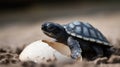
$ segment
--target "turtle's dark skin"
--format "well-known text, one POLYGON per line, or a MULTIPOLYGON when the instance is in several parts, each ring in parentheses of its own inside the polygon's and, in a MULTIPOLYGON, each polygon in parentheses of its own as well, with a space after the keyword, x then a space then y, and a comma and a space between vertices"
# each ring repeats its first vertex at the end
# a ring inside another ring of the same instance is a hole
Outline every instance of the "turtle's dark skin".
POLYGON ((77 22, 73 22, 66 25, 62 25, 55 23, 49 22, 45 22, 42 26, 41 28, 46 35, 48 35, 48 36, 53 38, 57 40, 56 41, 67 45, 70 48, 71 52, 71 56, 73 59, 77 59, 82 56, 83 57, 84 57, 88 60, 93 60, 99 57, 104 57, 104 56, 109 58, 111 55, 112 51, 109 49, 112 47, 107 40, 101 33, 100 31, 99 31, 91 25, 87 23, 88 24, 78 21, 77 22), (89 36, 88 36, 87 32, 88 33, 89 30, 89 36), (95 34, 96 34, 96 38, 95 39, 95 34), (80 29, 81 27, 82 29, 82 30, 80 29), (93 30, 92 32, 90 31, 93 30), (97 35, 96 33, 97 32, 97 35), (99 37, 100 36, 102 37, 99 37))

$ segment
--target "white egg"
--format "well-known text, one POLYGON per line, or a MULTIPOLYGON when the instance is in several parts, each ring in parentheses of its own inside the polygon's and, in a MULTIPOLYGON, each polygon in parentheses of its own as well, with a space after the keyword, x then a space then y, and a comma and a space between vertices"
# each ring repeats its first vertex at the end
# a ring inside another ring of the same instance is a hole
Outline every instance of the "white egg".
POLYGON ((72 63, 76 60, 73 60, 70 56, 70 51, 68 47, 60 43, 54 42, 50 42, 43 40, 38 40, 40 41, 36 41, 30 44, 26 47, 25 48, 21 53, 19 56, 19 59, 22 61, 32 61, 36 63, 47 63, 52 62, 65 64, 68 63, 72 63))

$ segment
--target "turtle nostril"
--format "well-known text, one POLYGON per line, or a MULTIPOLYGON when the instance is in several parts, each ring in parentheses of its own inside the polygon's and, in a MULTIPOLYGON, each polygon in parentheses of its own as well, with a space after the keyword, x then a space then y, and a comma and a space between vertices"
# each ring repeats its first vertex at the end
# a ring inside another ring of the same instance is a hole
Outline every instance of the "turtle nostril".
POLYGON ((41 29, 43 30, 44 28, 42 25, 41 29))
POLYGON ((45 25, 42 25, 41 28, 43 31, 45 29, 45 25))

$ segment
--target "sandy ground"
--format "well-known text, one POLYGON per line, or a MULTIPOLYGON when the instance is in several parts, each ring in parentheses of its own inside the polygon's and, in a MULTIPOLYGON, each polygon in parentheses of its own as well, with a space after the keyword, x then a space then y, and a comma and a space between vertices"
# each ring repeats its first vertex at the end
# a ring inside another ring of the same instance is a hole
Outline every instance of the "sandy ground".
MULTIPOLYGON (((42 23, 45 21, 51 21, 56 23, 65 24, 71 22, 75 20, 79 20, 81 21, 88 22, 94 26, 95 27, 99 29, 108 39, 113 45, 114 46, 120 47, 120 42, 119 44, 120 38, 119 36, 120 32, 120 11, 118 10, 112 11, 108 11, 113 9, 108 9, 106 10, 107 7, 101 8, 102 7, 98 7, 100 8, 97 12, 93 12, 93 14, 89 14, 85 15, 84 12, 84 11, 88 10, 88 14, 91 9, 97 10, 97 8, 93 8, 95 7, 87 9, 80 8, 83 9, 78 15, 74 15, 77 13, 73 12, 76 10, 72 10, 73 14, 68 15, 67 12, 69 9, 65 9, 68 10, 65 12, 59 11, 59 10, 54 14, 62 14, 67 16, 55 17, 53 17, 49 19, 35 21, 35 23, 28 23, 24 24, 25 21, 21 23, 18 21, 16 21, 20 23, 18 24, 9 24, 4 27, 2 27, 0 28, 0 60, 1 64, 0 67, 10 67, 9 65, 11 65, 11 67, 28 67, 39 66, 41 65, 36 65, 35 63, 31 62, 30 63, 28 62, 24 63, 19 61, 18 57, 19 53, 24 45, 27 45, 32 42, 38 40, 43 39, 48 40, 48 39, 52 41, 54 39, 52 39, 48 37, 44 34, 42 32, 40 28, 42 23), (7 61, 5 63, 4 59, 3 61, 1 60, 7 57, 7 61), (6 56, 3 58, 1 58, 2 56, 6 56), (101 9, 103 11, 98 11, 101 9), (8 64, 8 65, 4 65, 4 64, 8 64), (10 57, 8 56, 13 56, 11 57, 9 58, 10 57), (16 48, 19 47, 19 49, 16 48), (5 55, 10 55, 7 56, 5 55), (105 10, 104 12, 104 8, 105 10)), ((113 56, 109 63, 106 63, 106 61, 101 61, 103 62, 97 61, 99 64, 99 62, 103 64, 98 65, 91 62, 87 62, 87 61, 81 63, 77 63, 69 65, 66 65, 66 67, 77 67, 81 65, 81 67, 100 67, 111 67, 116 66, 114 67, 119 67, 120 63, 120 56, 113 56), (117 57, 117 61, 116 59, 117 57)), ((14 17, 17 13, 17 18, 23 18, 21 17, 25 18, 24 16, 24 13, 26 16, 26 13, 31 14, 30 16, 34 15, 32 14, 34 11, 29 9, 29 11, 23 12, 18 12, 14 14, 14 13, 3 14, 2 13, 3 17, 1 17, 1 21, 4 21, 5 19, 9 20, 4 22, 8 22, 10 20, 7 18, 16 18, 14 17), (12 15, 12 17, 8 16, 6 15, 12 15)), ((42 10, 46 10, 46 11, 46 12, 42 11, 41 11, 44 17, 45 16, 46 18, 47 14, 46 16, 44 15, 49 9, 44 9, 42 10)), ((55 16, 57 15, 51 15, 55 12, 50 13, 52 14, 48 14, 48 18, 49 17, 50 17, 49 15, 55 16)), ((39 13, 39 9, 36 13, 36 14, 39 13)), ((36 12, 36 10, 39 8, 34 8, 36 12)), ((28 15, 26 18, 28 19, 28 15)), ((78 8, 77 6, 76 9, 78 8)), ((17 19, 19 20, 21 19, 17 19)), ((30 18, 31 20, 31 17, 30 18)), ((41 17, 40 18, 41 20, 41 17)))

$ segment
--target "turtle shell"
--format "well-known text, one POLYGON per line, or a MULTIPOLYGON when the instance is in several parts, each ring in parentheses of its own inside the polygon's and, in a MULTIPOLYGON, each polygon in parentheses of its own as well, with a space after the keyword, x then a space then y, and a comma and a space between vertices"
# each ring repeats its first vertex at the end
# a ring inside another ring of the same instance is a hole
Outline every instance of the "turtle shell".
POLYGON ((94 28, 91 24, 87 23, 84 23, 80 21, 74 21, 74 22, 64 25, 63 26, 68 34, 72 36, 74 36, 80 38, 84 40, 98 43, 109 46, 112 46, 105 37, 98 29, 94 28))

